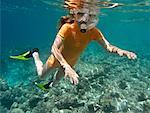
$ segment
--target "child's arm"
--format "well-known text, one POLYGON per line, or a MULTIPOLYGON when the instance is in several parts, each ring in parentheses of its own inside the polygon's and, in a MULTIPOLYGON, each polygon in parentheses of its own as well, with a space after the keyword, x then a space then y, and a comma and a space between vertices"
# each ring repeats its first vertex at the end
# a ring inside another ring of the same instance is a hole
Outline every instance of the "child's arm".
POLYGON ((63 43, 63 38, 62 37, 58 35, 58 37, 57 35, 53 45, 52 46, 52 50, 51 50, 53 54, 59 62, 61 66, 65 69, 65 77, 68 76, 69 76, 71 83, 76 84, 78 83, 78 75, 71 67, 64 58, 61 53, 59 49, 60 47, 63 43))
POLYGON ((126 56, 130 59, 136 59, 137 57, 135 53, 124 50, 112 45, 108 42, 100 31, 99 30, 100 35, 100 39, 99 37, 98 42, 108 51, 114 53, 116 53, 121 56, 125 55, 126 56))

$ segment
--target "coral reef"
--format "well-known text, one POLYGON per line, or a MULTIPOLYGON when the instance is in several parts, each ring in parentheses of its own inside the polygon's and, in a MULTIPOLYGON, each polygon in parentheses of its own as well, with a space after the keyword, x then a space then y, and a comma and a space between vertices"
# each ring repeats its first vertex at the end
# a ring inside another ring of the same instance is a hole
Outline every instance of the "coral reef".
MULTIPOLYGON (((38 88, 31 82, 20 84, 12 86, 8 85, 4 79, 0 78, 0 113, 50 113, 107 113, 136 113, 134 112, 141 113, 148 113, 150 110, 150 73, 147 67, 150 65, 150 62, 144 59, 140 59, 136 61, 130 61, 125 58, 120 58, 116 56, 94 56, 93 53, 85 53, 81 58, 75 67, 75 69, 79 75, 79 81, 80 81, 78 85, 74 86, 70 83, 69 79, 62 79, 58 84, 47 91, 44 91, 38 88)), ((31 76, 30 81, 34 81, 38 78, 32 77, 31 76)), ((49 74, 53 74, 53 72, 49 74)))

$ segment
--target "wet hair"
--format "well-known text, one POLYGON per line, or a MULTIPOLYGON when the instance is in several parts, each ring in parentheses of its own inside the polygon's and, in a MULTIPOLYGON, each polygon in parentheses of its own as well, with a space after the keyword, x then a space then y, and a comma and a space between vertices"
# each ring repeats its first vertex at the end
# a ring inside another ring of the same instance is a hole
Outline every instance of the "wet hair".
POLYGON ((70 23, 70 24, 74 23, 74 20, 72 16, 70 15, 66 15, 68 16, 63 16, 61 17, 59 22, 58 29, 60 30, 61 27, 66 23, 70 23))

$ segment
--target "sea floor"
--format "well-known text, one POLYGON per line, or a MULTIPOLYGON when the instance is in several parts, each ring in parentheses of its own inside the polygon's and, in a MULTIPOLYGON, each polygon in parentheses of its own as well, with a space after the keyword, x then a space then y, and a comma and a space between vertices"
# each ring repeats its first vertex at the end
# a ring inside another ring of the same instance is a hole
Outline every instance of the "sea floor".
MULTIPOLYGON (((58 84, 47 91, 44 91, 36 87, 31 81, 36 81, 40 83, 48 82, 48 79, 44 81, 39 81, 39 80, 36 74, 34 76, 33 72, 34 68, 31 66, 30 70, 25 72, 26 68, 30 67, 23 68, 23 70, 11 70, 11 73, 15 73, 15 71, 23 71, 28 75, 33 74, 27 79, 30 79, 30 82, 23 83, 23 79, 18 85, 10 86, 8 82, 1 77, 0 80, 0 113, 149 113, 150 109, 150 59, 146 58, 139 58, 136 60, 129 60, 124 57, 120 57, 116 55, 110 55, 108 52, 104 55, 96 55, 92 52, 89 52, 82 55, 79 61, 75 67, 76 72, 79 74, 79 84, 75 86, 70 83, 69 79, 62 79, 58 84)), ((54 76, 54 71, 49 74, 54 76)), ((28 78, 24 74, 23 78, 28 78)), ((30 63, 28 65, 35 65, 30 63)), ((21 64, 23 62, 18 62, 21 64)))

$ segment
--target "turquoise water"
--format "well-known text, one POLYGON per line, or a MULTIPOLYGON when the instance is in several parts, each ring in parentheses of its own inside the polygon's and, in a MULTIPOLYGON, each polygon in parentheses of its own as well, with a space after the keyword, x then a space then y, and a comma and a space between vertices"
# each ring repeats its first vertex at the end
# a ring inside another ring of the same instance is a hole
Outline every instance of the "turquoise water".
MULTIPOLYGON (((150 97, 150 35, 150 0, 114 0, 114 2, 129 4, 141 3, 145 5, 133 6, 135 5, 126 6, 122 6, 117 8, 111 9, 101 9, 101 13, 99 17, 100 20, 97 26, 102 32, 108 41, 113 44, 123 49, 129 50, 135 52, 137 55, 138 59, 134 61, 129 60, 124 57, 120 57, 114 54, 111 54, 107 52, 100 46, 96 43, 92 42, 84 52, 81 56, 80 61, 77 63, 76 70, 81 73, 81 83, 83 75, 90 74, 96 70, 96 68, 103 68, 105 75, 109 75, 111 82, 109 80, 110 85, 115 86, 113 83, 126 79, 130 83, 131 87, 134 83, 139 89, 134 88, 130 90, 134 95, 134 92, 138 93, 141 89, 150 97)), ((51 45, 52 45, 56 35, 58 22, 60 17, 68 13, 61 7, 59 7, 59 3, 62 3, 57 1, 58 6, 54 4, 54 0, 49 0, 49 2, 42 2, 42 0, 1 0, 1 35, 0 58, 1 61, 0 66, 1 78, 7 82, 9 86, 15 86, 21 84, 28 85, 37 78, 36 69, 34 63, 32 59, 28 61, 18 61, 10 59, 9 58, 10 55, 15 55, 27 50, 37 47, 40 49, 40 57, 44 63, 48 57, 50 53, 51 45)), ((88 75, 87 78, 92 79, 88 75)), ((93 87, 92 83, 89 84, 93 87)), ((99 71, 96 73, 102 73, 99 71)), ((96 80, 98 78, 93 78, 96 80)), ((67 86, 67 82, 65 85, 67 86)))
MULTIPOLYGON (((1 10, 1 21, 2 27, 1 34, 2 32, 1 39, 1 67, 2 75, 10 84, 14 84, 21 80, 28 79, 28 77, 33 76, 34 71, 35 69, 33 65, 26 67, 27 65, 32 63, 32 61, 28 61, 24 62, 20 61, 14 61, 9 59, 9 55, 16 54, 34 47, 38 47, 41 51, 41 58, 45 61, 48 55, 57 31, 57 26, 60 16, 67 14, 62 8, 51 5, 46 4, 43 2, 37 0, 23 1, 16 0, 12 1, 6 0, 2 1, 1 10), (25 71, 16 71, 21 69, 25 71), (28 72, 29 69, 31 72, 29 75, 28 72)), ((150 33, 150 11, 149 6, 141 7, 126 6, 113 9, 102 9, 101 12, 100 19, 99 23, 97 27, 100 28, 106 38, 113 44, 121 48, 133 51, 137 54, 139 58, 145 58, 150 59, 150 37, 149 39, 150 33)), ((139 0, 131 1, 125 1, 126 4, 129 3, 131 4, 141 2, 139 0)), ((124 3, 122 0, 116 2, 124 3)), ((99 54, 103 54, 100 51, 99 54)), ((150 1, 144 1, 149 2, 150 1)), ((50 2, 53 3, 55 2, 50 2)))

